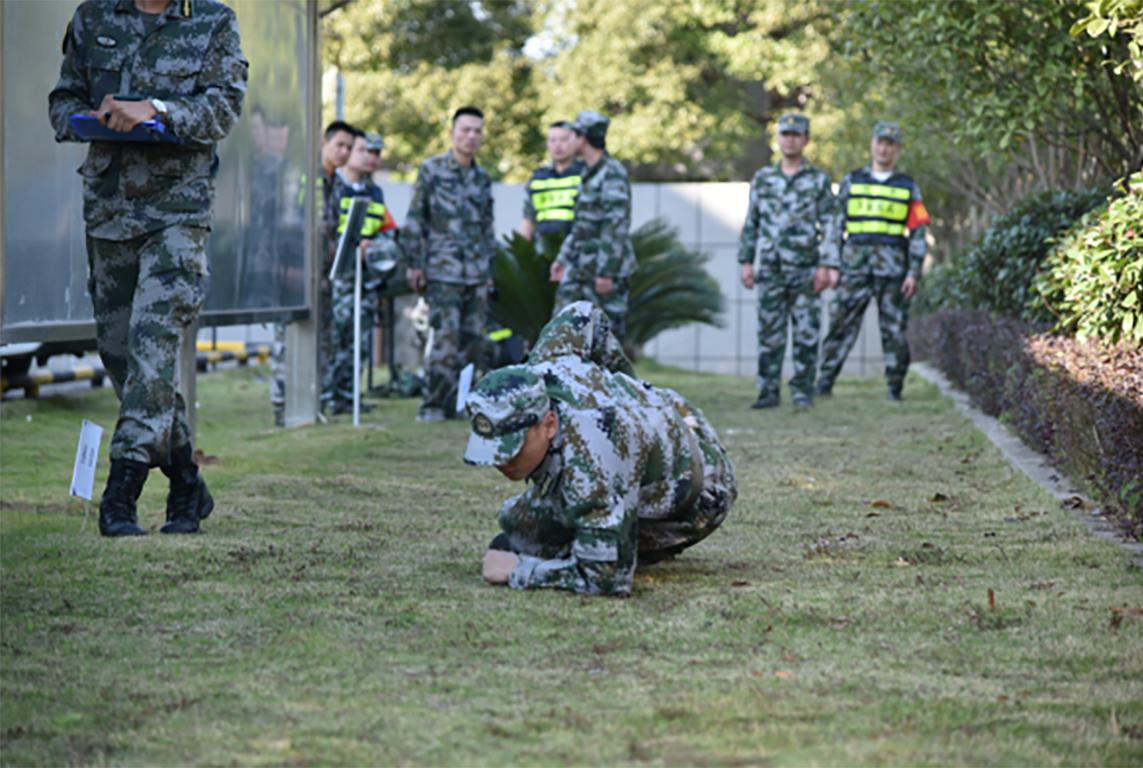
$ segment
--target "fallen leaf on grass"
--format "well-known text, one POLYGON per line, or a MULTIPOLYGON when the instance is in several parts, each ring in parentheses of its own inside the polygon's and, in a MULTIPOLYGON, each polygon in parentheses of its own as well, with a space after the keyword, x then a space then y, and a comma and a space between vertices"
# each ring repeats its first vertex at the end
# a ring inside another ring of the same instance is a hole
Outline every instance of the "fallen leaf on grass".
POLYGON ((910 567, 914 564, 902 557, 899 557, 893 564, 894 567, 910 567))
POLYGON ((1138 617, 1143 616, 1143 608, 1111 607, 1111 616, 1109 622, 1109 630, 1113 631, 1117 631, 1122 624, 1125 617, 1138 617))
POLYGON ((216 455, 206 455, 203 450, 199 448, 194 450, 193 454, 193 458, 196 464, 201 465, 213 465, 219 463, 219 457, 216 455))
POLYGON ((949 500, 949 497, 943 493, 937 492, 930 498, 930 502, 935 503, 939 503, 944 502, 949 500))
POLYGON ((870 518, 881 517, 880 513, 875 512, 871 512, 866 514, 866 518, 870 518))
POLYGON ((1005 702, 1009 700, 1009 696, 1002 694, 997 696, 997 701, 1000 702, 1005 702))
POLYGON ((993 589, 989 588, 987 592, 988 600, 988 604, 989 610, 995 610, 996 606, 995 594, 993 589))
POLYGON ((889 501, 882 499, 872 501, 869 506, 875 508, 890 508, 893 506, 889 501))
POLYGON ((784 680, 789 679, 793 677, 793 673, 789 671, 783 670, 779 670, 774 672, 774 676, 780 679, 784 680))
POLYGON ((745 580, 735 580, 731 582, 731 587, 741 587, 748 586, 749 582, 745 580))
POLYGON ((1089 503, 1084 499, 1078 495, 1073 495, 1066 498, 1061 501, 1061 507, 1074 510, 1083 510, 1089 508, 1089 503))

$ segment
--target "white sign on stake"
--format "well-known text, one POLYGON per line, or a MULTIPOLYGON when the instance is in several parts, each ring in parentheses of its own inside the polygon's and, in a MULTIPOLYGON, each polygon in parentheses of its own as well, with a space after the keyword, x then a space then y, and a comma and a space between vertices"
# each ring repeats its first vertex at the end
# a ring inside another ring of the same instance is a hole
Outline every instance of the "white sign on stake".
POLYGON ((72 479, 70 495, 79 497, 91 501, 92 497, 96 465, 98 459, 103 428, 85 419, 82 422, 72 479))
POLYGON ((457 398, 456 405, 456 411, 458 415, 462 415, 467 398, 470 391, 475 370, 474 363, 470 363, 462 369, 459 377, 457 398))

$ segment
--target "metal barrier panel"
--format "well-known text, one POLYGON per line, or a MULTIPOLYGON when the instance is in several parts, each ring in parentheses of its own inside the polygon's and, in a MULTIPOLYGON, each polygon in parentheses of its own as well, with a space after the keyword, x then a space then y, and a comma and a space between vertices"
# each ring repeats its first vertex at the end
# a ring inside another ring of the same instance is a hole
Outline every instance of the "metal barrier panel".
MULTIPOLYGON (((212 278, 202 325, 296 318, 306 312, 304 256, 310 239, 305 220, 304 172, 307 166, 307 111, 316 87, 316 4, 309 0, 234 0, 244 51, 251 63, 248 90, 241 121, 219 148, 220 168, 216 183, 213 230, 208 250, 212 278)), ((86 290, 87 270, 80 179, 76 173, 87 151, 82 144, 56 144, 47 115, 47 97, 58 77, 64 31, 78 2, 3 2, 2 8, 2 80, 3 208, 3 304, 0 340, 4 342, 82 339, 94 336, 91 304, 86 290)))

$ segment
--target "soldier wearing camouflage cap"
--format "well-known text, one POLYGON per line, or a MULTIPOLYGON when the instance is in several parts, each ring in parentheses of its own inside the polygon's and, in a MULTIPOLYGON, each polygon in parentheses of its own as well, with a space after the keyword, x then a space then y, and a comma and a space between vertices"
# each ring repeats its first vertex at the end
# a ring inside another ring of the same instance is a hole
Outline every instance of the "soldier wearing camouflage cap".
POLYGON ((504 367, 485 376, 465 401, 472 429, 464 458, 470 464, 495 467, 512 481, 527 480, 527 490, 503 503, 500 513, 501 534, 494 538, 484 561, 484 577, 492 583, 506 583, 515 588, 559 588, 586 594, 629 595, 637 563, 647 564, 673 556, 708 536, 721 524, 736 496, 734 468, 704 414, 675 392, 636 380, 604 313, 589 302, 576 302, 563 309, 545 326, 525 365, 504 367))
POLYGON ((868 304, 872 299, 877 305, 889 400, 899 402, 911 355, 906 337, 909 304, 917 288, 927 247, 926 236, 930 218, 915 180, 896 170, 903 135, 898 123, 883 121, 875 124, 871 141, 872 165, 847 174, 841 184, 822 263, 831 268, 830 284, 839 286, 830 307, 830 329, 823 346, 817 393, 827 397, 856 339, 868 304))
POLYGON ((790 386, 794 407, 807 407, 812 404, 820 324, 820 247, 834 206, 829 176, 804 158, 804 149, 809 140, 809 120, 802 114, 786 113, 779 118, 777 128, 780 157, 777 163, 759 169, 751 183, 747 216, 741 232, 738 256, 743 287, 758 290, 758 397, 752 408, 769 408, 779 405, 781 368, 786 347, 787 325, 792 326, 794 374, 790 386))
POLYGON ((98 349, 120 399, 119 417, 110 447, 111 469, 100 504, 99 529, 104 536, 131 536, 147 533, 138 523, 136 505, 150 468, 158 466, 170 480, 163 533, 192 533, 213 508, 213 501, 193 459, 190 427, 177 386, 178 355, 184 332, 193 327, 205 297, 208 268, 206 253, 217 161, 216 146, 237 122, 245 95, 248 65, 242 51, 235 12, 215 0, 119 0, 115 2, 90 0, 79 5, 65 33, 59 81, 49 95, 50 116, 57 141, 83 141, 69 122, 73 115, 95 116, 109 130, 126 134, 144 121, 159 120, 180 144, 92 141, 81 171, 84 181, 84 215, 98 349))
MULTIPOLYGON (((336 235, 339 239, 345 229, 352 201, 356 197, 370 198, 360 233, 364 261, 361 306, 361 348, 354 349, 354 268, 352 264, 342 264, 331 285, 331 342, 326 361, 321 398, 323 408, 334 415, 352 412, 354 382, 353 375, 355 355, 361 355, 371 345, 373 321, 378 309, 378 293, 390 268, 386 266, 400 261, 401 255, 397 242, 397 226, 386 204, 383 190, 371 178, 378 169, 383 141, 378 133, 363 133, 355 137, 348 161, 336 171, 333 189, 333 208, 337 215, 336 235)), ((362 410, 369 410, 369 406, 361 404, 362 410)))
POLYGON ((550 269, 550 279, 558 284, 554 313, 573 302, 583 300, 594 302, 607 313, 614 333, 622 340, 624 334, 630 276, 637 265, 629 234, 631 214, 631 188, 626 168, 606 151, 606 137, 610 120, 599 112, 585 111, 579 113, 571 127, 576 135, 576 152, 587 168, 575 204, 573 225, 550 269))

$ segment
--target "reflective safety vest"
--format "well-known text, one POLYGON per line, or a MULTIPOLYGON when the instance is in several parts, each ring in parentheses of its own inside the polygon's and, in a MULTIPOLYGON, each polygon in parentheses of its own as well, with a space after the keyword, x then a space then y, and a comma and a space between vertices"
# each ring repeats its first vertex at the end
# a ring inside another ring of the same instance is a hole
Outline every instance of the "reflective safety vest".
MULTIPOLYGON (((385 204, 375 199, 368 204, 360 235, 364 239, 371 239, 381 232, 395 228, 392 218, 388 215, 385 204)), ((337 232, 339 236, 344 232, 353 198, 352 196, 345 196, 340 199, 339 218, 337 232)))
POLYGON ((533 180, 529 185, 529 191, 538 222, 551 221, 571 221, 574 217, 574 205, 582 180, 581 174, 563 177, 533 180))
POLYGON ((864 169, 851 174, 846 209, 846 231, 849 242, 860 245, 893 245, 906 246, 910 205, 914 186, 911 178, 904 174, 894 174, 884 182, 880 182, 864 169))
POLYGON ((528 184, 527 191, 539 234, 544 235, 560 234, 565 235, 569 231, 574 218, 574 208, 585 170, 581 162, 575 161, 560 176, 552 166, 547 166, 537 169, 528 184))

